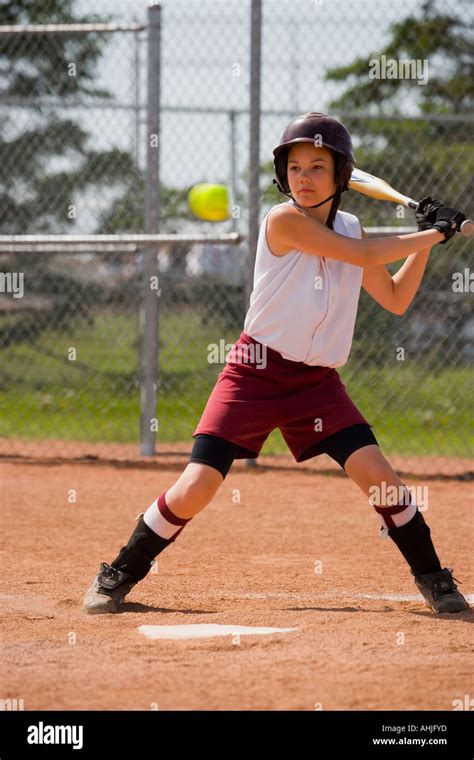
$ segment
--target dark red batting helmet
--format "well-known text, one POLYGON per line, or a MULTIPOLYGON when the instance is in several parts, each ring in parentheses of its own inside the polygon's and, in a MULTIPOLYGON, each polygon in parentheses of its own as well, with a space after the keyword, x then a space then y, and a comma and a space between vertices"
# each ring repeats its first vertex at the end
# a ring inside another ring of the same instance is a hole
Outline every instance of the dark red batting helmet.
POLYGON ((351 138, 347 128, 335 118, 318 112, 308 112, 291 121, 285 128, 278 144, 273 151, 275 172, 277 180, 273 180, 280 191, 286 194, 290 193, 287 175, 287 160, 289 151, 292 145, 302 142, 312 143, 317 147, 324 146, 335 152, 335 180, 339 193, 345 191, 355 163, 351 138))

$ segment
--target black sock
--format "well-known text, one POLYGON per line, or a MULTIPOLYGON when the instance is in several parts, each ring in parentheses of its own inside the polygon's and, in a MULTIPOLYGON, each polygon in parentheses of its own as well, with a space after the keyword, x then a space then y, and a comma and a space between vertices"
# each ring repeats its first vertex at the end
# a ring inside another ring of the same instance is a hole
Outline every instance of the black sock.
POLYGON ((390 529, 387 533, 397 546, 409 565, 415 575, 421 575, 440 571, 442 569, 431 539, 430 530, 423 517, 422 513, 418 509, 414 516, 409 522, 402 526, 390 529))
POLYGON ((144 521, 142 515, 126 546, 122 547, 118 555, 110 565, 128 574, 137 582, 144 578, 150 570, 153 559, 171 543, 173 539, 165 539, 155 533, 144 521))

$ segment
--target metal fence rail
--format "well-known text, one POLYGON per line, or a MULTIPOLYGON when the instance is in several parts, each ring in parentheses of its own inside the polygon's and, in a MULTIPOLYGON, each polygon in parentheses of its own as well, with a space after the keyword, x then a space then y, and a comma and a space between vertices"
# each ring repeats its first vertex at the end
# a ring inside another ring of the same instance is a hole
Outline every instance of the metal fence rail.
POLYGON ((193 235, 185 234, 133 234, 111 235, 0 235, 0 253, 13 253, 28 252, 32 253, 51 252, 103 252, 121 249, 131 252, 141 250, 144 246, 158 248, 165 243, 222 243, 238 244, 241 238, 238 233, 231 233, 213 236, 197 233, 193 235))

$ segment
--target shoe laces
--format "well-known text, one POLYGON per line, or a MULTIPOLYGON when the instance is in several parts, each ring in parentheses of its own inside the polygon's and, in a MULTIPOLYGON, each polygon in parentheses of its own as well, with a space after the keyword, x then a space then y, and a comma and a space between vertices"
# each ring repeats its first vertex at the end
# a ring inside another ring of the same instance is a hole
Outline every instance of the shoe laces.
POLYGON ((449 569, 450 575, 434 580, 433 587, 433 597, 436 599, 443 595, 451 593, 457 590, 457 586, 456 583, 460 583, 462 585, 457 579, 453 577, 449 569))
POLYGON ((101 572, 101 576, 108 578, 114 579, 118 577, 120 570, 106 563, 102 563, 101 572))

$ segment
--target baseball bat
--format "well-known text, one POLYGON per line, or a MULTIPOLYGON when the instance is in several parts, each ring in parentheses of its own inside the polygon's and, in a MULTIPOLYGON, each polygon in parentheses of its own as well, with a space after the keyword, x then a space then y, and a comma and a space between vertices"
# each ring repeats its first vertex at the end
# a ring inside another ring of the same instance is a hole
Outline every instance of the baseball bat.
MULTIPOLYGON (((394 202, 416 210, 418 207, 418 202, 399 192, 392 187, 385 181, 377 177, 359 169, 354 169, 348 187, 372 198, 394 202)), ((470 237, 474 235, 474 222, 467 218, 461 225, 460 230, 460 234, 466 237, 470 237)))

